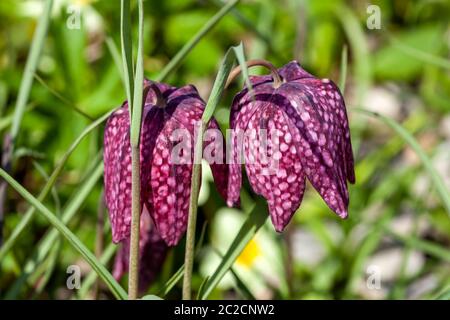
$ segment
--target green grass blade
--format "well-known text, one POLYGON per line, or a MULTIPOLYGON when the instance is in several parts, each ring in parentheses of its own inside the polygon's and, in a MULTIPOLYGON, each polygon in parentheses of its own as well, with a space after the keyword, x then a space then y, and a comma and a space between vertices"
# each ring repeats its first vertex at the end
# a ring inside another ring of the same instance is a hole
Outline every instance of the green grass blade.
MULTIPOLYGON (((90 289, 97 279, 98 275, 96 272, 90 272, 88 276, 84 279, 83 280, 81 287, 77 292, 77 296, 83 299, 85 298, 90 289)), ((117 249, 117 245, 111 242, 106 248, 101 256, 99 260, 102 265, 107 265, 114 255, 117 249)))
POLYGON ((215 80, 207 103, 203 114, 202 119, 203 124, 207 124, 211 118, 222 96, 228 76, 233 66, 235 58, 235 54, 232 48, 230 48, 225 55, 221 64, 215 80))
POLYGON ((109 51, 118 70, 120 76, 123 83, 124 87, 126 86, 124 73, 121 59, 121 55, 114 41, 111 37, 107 37, 106 40, 106 44, 109 51))
POLYGON ((143 36, 144 14, 143 5, 142 1, 138 1, 139 5, 139 18, 138 45, 135 76, 134 82, 133 105, 130 138, 131 145, 138 147, 141 127, 142 114, 143 94, 144 68, 143 55, 143 36))
POLYGON ((184 263, 171 277, 165 284, 163 288, 158 294, 161 296, 166 296, 173 288, 183 277, 184 273, 184 263))
POLYGON ((178 68, 182 61, 190 52, 205 35, 228 13, 234 6, 236 6, 239 0, 230 0, 205 24, 189 42, 185 44, 182 48, 171 60, 164 68, 159 74, 156 78, 156 81, 161 82, 167 79, 168 76, 178 68))
MULTIPOLYGON (((265 43, 269 51, 280 56, 280 53, 277 53, 271 38, 268 35, 270 34, 267 29, 268 25, 260 26, 262 25, 255 26, 255 23, 249 19, 236 8, 232 8, 231 14, 236 20, 238 22, 247 30, 251 32, 265 43)), ((217 0, 208 0, 208 2, 213 3, 216 7, 220 7, 224 5, 225 1, 217 0)), ((263 8, 263 15, 266 15, 270 9, 272 14, 273 12, 272 8, 268 9, 267 3, 262 3, 261 5, 263 8)), ((267 23, 267 22, 271 23, 273 19, 269 17, 265 17, 264 21, 262 22, 267 23)), ((254 58, 260 58, 263 56, 259 55, 254 58)), ((286 59, 283 55, 281 58, 286 59)))
POLYGON ((47 208, 37 199, 33 196, 15 180, 2 169, 0 169, 0 174, 8 183, 11 186, 24 198, 40 212, 53 226, 57 230, 63 235, 66 239, 85 259, 90 265, 99 275, 108 286, 117 299, 126 299, 126 293, 109 272, 96 258, 92 252, 71 232, 62 221, 61 221, 47 208))
POLYGON ((149 294, 151 295, 146 295, 139 299, 142 300, 164 300, 160 297, 155 295, 153 295, 149 294))
POLYGON ((416 59, 428 64, 432 65, 449 70, 450 70, 450 61, 447 59, 428 53, 407 45, 403 43, 399 40, 392 36, 390 36, 390 40, 394 46, 401 50, 404 53, 416 59))
MULTIPOLYGON (((44 261, 59 235, 58 230, 52 229, 44 236, 43 236, 33 251, 29 258, 25 261, 22 273, 18 279, 17 278, 10 288, 5 297, 9 299, 14 299, 17 297, 18 291, 40 264, 44 261)), ((63 210, 62 217, 62 222, 66 225, 71 221, 92 191, 103 173, 103 165, 100 160, 94 162, 93 169, 87 169, 87 178, 77 189, 73 198, 70 199, 63 210)))
MULTIPOLYGON (((57 216, 59 217, 61 213, 61 202, 56 188, 54 185, 51 189, 51 192, 53 199, 57 216)), ((50 178, 43 167, 36 161, 32 159, 32 165, 45 180, 47 184, 50 178)))
MULTIPOLYGON (((184 274, 184 263, 170 278, 165 284, 163 288, 158 292, 158 296, 162 296, 163 297, 167 295, 172 289, 182 278, 184 274)), ((199 253, 199 249, 202 247, 206 230, 207 223, 205 222, 203 225, 200 236, 195 248, 196 255, 197 257, 199 253)))
POLYGON ((350 45, 350 48, 354 57, 354 72, 353 72, 357 85, 357 98, 358 104, 361 103, 372 82, 372 77, 371 58, 367 41, 359 20, 353 11, 346 5, 339 2, 334 11, 336 18, 340 21, 345 32, 350 45))
POLYGON ((23 77, 20 85, 17 102, 16 103, 14 117, 11 129, 11 134, 13 142, 19 131, 25 109, 30 93, 34 75, 36 70, 47 33, 53 4, 53 0, 47 0, 42 14, 39 20, 37 28, 33 38, 30 51, 26 63, 23 77))
POLYGON ((54 244, 52 249, 47 259, 40 265, 44 268, 43 275, 38 278, 37 280, 31 279, 31 281, 35 281, 36 285, 35 290, 33 294, 33 298, 31 299, 39 298, 39 296, 45 288, 50 280, 53 273, 57 265, 58 260, 59 260, 63 242, 62 243, 62 239, 58 239, 56 243, 54 244))
POLYGON ((130 0, 121 0, 121 41, 122 63, 122 68, 124 76, 125 82, 125 86, 127 98, 129 105, 130 117, 133 104, 132 101, 134 89, 133 61, 132 56, 132 46, 131 25, 130 4, 130 0))
POLYGON ((442 179, 434 167, 430 159, 417 141, 404 127, 399 124, 394 120, 388 117, 382 115, 378 113, 359 108, 355 108, 354 110, 376 118, 380 120, 386 124, 404 139, 410 146, 420 158, 431 179, 433 184, 441 199, 446 209, 448 214, 450 215, 450 194, 444 183, 442 179))
POLYGON ((225 254, 219 265, 210 278, 206 285, 205 285, 202 293, 199 299, 206 299, 218 284, 225 274, 230 269, 237 258, 257 232, 264 224, 268 217, 267 210, 265 203, 261 200, 255 207, 249 215, 239 231, 236 237, 225 254))
POLYGON ((81 115, 87 119, 91 121, 95 120, 89 115, 72 102, 67 99, 59 93, 54 89, 49 86, 45 81, 45 80, 41 78, 38 74, 35 74, 34 76, 38 82, 54 96, 61 101, 65 105, 71 108, 72 110, 81 115))
POLYGON ((386 233, 390 236, 399 241, 417 250, 419 250, 444 261, 450 262, 450 250, 444 247, 432 242, 425 240, 423 240, 413 236, 404 236, 397 233, 387 228, 385 229, 386 233))
POLYGON ((347 75, 348 55, 348 50, 346 45, 344 45, 342 50, 341 57, 340 76, 339 83, 339 87, 342 94, 343 95, 345 94, 345 90, 347 75))
POLYGON ((245 284, 236 272, 232 266, 230 269, 231 274, 232 274, 235 280, 236 284, 235 286, 237 290, 241 295, 244 299, 251 300, 256 300, 256 299, 250 290, 245 284))
MULTIPOLYGON (((9 127, 12 123, 14 118, 14 114, 13 112, 10 114, 6 115, 2 115, 2 116, 0 119, 0 132, 4 130, 9 127)), ((36 107, 36 104, 32 103, 29 103, 25 109, 25 112, 28 112, 32 110, 36 107)))
POLYGON ((245 59, 244 51, 242 43, 237 46, 229 48, 226 53, 221 64, 215 80, 207 103, 202 118, 202 123, 206 126, 213 114, 222 96, 225 89, 226 82, 233 66, 236 57, 241 67, 243 76, 245 81, 250 89, 252 88, 249 78, 248 71, 245 59))
POLYGON ((245 83, 248 88, 249 92, 253 93, 253 88, 249 78, 249 74, 247 66, 246 61, 243 44, 242 45, 242 41, 238 46, 232 47, 239 64, 241 68, 241 72, 245 83))
MULTIPOLYGON (((240 277, 236 272, 232 266, 229 270, 234 278, 235 282, 235 287, 238 292, 245 298, 243 299, 252 300, 256 300, 256 299, 253 295, 250 290, 245 284, 240 277)), ((200 286, 197 298, 198 300, 202 294, 206 283, 209 279, 209 277, 206 277, 203 282, 201 288, 200 286)), ((219 259, 223 259, 223 255, 217 248, 213 248, 215 253, 221 258, 219 259)))
POLYGON ((436 297, 436 300, 450 300, 450 289, 448 290, 443 292, 436 297))
MULTIPOLYGON (((112 111, 105 114, 86 127, 77 139, 74 141, 61 159, 45 185, 44 186, 38 197, 38 201, 44 201, 54 185, 57 179, 61 173, 66 163, 70 156, 83 139, 90 133, 104 122, 109 116, 113 111, 112 111)), ((32 205, 21 219, 19 223, 14 229, 9 238, 8 238, 0 249, 0 262, 4 257, 14 245, 17 240, 22 233, 26 228, 31 221, 34 215, 36 209, 32 205)))
POLYGON ((379 245, 383 237, 383 226, 388 223, 394 214, 394 210, 391 208, 387 208, 382 214, 380 218, 372 228, 370 232, 359 245, 356 251, 352 253, 352 263, 349 270, 348 275, 347 283, 345 289, 346 294, 353 293, 357 284, 357 281, 360 277, 366 261, 369 256, 374 252, 379 245))

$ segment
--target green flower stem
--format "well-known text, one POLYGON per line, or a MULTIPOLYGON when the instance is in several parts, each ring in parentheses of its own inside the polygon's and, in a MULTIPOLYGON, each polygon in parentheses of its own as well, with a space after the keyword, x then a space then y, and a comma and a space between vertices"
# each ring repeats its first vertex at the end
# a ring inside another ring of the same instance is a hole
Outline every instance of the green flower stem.
POLYGON ((227 52, 221 64, 212 89, 202 116, 201 127, 197 129, 197 133, 195 137, 194 158, 193 170, 191 180, 191 188, 189 208, 188 222, 185 255, 185 267, 183 283, 183 293, 182 297, 186 300, 191 299, 191 287, 193 262, 195 254, 194 249, 196 223, 198 203, 198 196, 201 183, 200 178, 202 153, 203 153, 202 143, 204 130, 207 126, 216 108, 225 89, 226 83, 234 62, 236 58, 239 63, 246 82, 251 87, 248 77, 248 73, 247 66, 245 62, 244 52, 242 43, 235 47, 231 47, 227 52))
POLYGON ((139 244, 140 222, 140 183, 139 160, 139 149, 135 147, 132 147, 132 213, 131 232, 130 245, 129 268, 128 293, 128 298, 131 300, 137 299, 138 294, 139 272, 139 244))
POLYGON ((143 0, 138 1, 139 16, 138 43, 136 66, 134 81, 134 89, 132 105, 130 109, 132 113, 131 122, 130 135, 132 166, 132 214, 130 244, 128 294, 130 300, 137 299, 138 295, 139 273, 139 254, 140 222, 141 204, 140 197, 140 134, 142 118, 142 112, 145 93, 143 89, 144 74, 143 55, 143 29, 144 17, 143 0))
MULTIPOLYGON (((276 88, 280 87, 283 82, 280 75, 277 70, 272 63, 262 59, 253 59, 255 60, 250 60, 245 62, 248 68, 255 66, 262 66, 270 70, 271 74, 273 78, 273 84, 274 88, 276 88)), ((235 67, 230 73, 226 83, 225 88, 227 88, 232 81, 242 72, 242 68, 239 64, 239 66, 235 67)))
POLYGON ((201 170, 202 149, 203 132, 204 124, 201 124, 197 134, 194 150, 194 161, 191 182, 191 190, 189 206, 189 210, 186 242, 185 255, 185 263, 184 261, 185 268, 183 282, 183 289, 182 296, 183 300, 191 300, 191 283, 193 266, 194 256, 195 236, 199 193, 201 182, 200 176, 201 170))

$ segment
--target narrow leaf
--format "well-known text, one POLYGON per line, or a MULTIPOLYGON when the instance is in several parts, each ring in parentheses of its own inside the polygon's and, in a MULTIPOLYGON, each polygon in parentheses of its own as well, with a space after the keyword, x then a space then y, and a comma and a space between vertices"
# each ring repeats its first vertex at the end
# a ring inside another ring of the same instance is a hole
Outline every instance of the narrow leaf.
POLYGON ((141 126, 142 111, 143 93, 144 69, 143 60, 143 25, 144 13, 142 1, 138 1, 139 5, 139 20, 138 45, 136 67, 134 83, 133 104, 132 113, 131 130, 130 134, 131 146, 137 147, 139 146, 139 142, 141 126))
MULTIPOLYGON (((61 173, 66 163, 70 156, 83 139, 90 133, 104 122, 109 116, 112 112, 112 111, 105 114, 86 127, 83 131, 71 145, 65 153, 61 159, 46 183, 38 197, 38 201, 44 201, 54 185, 55 185, 57 179, 61 173)), ((24 215, 21 219, 19 223, 14 229, 9 237, 0 249, 0 262, 3 258, 9 251, 12 248, 19 237, 29 224, 34 216, 35 211, 35 207, 31 206, 24 215)))
POLYGON ((42 14, 38 23, 38 25, 32 41, 31 48, 26 63, 23 77, 22 77, 15 109, 14 117, 11 130, 11 134, 13 142, 19 131, 25 109, 30 93, 34 75, 38 65, 41 52, 44 44, 48 29, 53 4, 53 0, 47 0, 42 14))
POLYGON ((65 224, 61 221, 47 208, 37 199, 33 196, 15 180, 2 169, 0 169, 0 175, 23 197, 41 213, 68 241, 85 259, 104 281, 108 286, 117 299, 126 299, 126 294, 122 287, 118 284, 112 276, 104 266, 100 264, 96 258, 82 242, 67 228, 65 224))
POLYGON ((161 82, 167 79, 168 76, 178 68, 182 61, 192 50, 198 43, 209 31, 213 29, 218 22, 235 6, 236 6, 239 0, 230 0, 215 14, 197 33, 189 42, 185 44, 182 48, 171 60, 164 68, 156 78, 156 81, 161 82))
MULTIPOLYGON (((96 272, 92 271, 92 273, 91 271, 85 279, 84 277, 81 287, 77 292, 77 296, 83 299, 85 298, 88 292, 97 279, 98 278, 98 274, 96 272)), ((106 248, 101 256, 99 260, 101 264, 106 265, 107 265, 114 255, 114 254, 117 250, 117 245, 111 242, 106 248)))
POLYGON ((346 45, 344 45, 342 50, 341 57, 340 75, 339 84, 339 88, 342 94, 343 95, 344 95, 347 76, 348 55, 348 50, 346 45))
POLYGON ((225 254, 224 257, 217 268, 210 277, 209 280, 205 286, 200 299, 206 299, 218 284, 223 277, 232 266, 235 261, 245 248, 253 237, 266 221, 268 216, 265 202, 259 201, 249 215, 239 231, 236 237, 225 254))
POLYGON ((448 59, 431 54, 410 46, 401 42, 401 41, 394 37, 390 35, 390 39, 393 45, 399 49, 404 53, 416 59, 428 64, 432 65, 449 70, 450 70, 450 62, 448 59))
POLYGON ((109 51, 118 70, 120 76, 123 83, 124 87, 126 86, 125 79, 125 77, 120 53, 114 41, 111 37, 107 37, 106 40, 106 44, 109 51))
POLYGON ((406 141, 410 146, 414 150, 421 160, 431 179, 433 184, 441 199, 446 209, 448 214, 450 215, 450 194, 441 177, 434 167, 431 160, 417 141, 404 127, 399 124, 394 120, 378 113, 369 111, 365 109, 356 108, 352 109, 359 112, 379 119, 390 127, 406 141))
POLYGON ((130 114, 131 116, 132 105, 133 105, 132 101, 134 89, 134 82, 132 52, 131 20, 130 11, 130 0, 121 0, 121 44, 123 73, 124 75, 126 92, 129 105, 130 114))

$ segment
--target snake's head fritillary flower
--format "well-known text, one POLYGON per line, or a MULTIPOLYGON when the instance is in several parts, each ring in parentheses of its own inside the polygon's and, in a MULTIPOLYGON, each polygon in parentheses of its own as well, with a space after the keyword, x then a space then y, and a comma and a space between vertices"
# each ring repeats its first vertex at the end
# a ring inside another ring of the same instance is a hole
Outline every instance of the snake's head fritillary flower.
MULTIPOLYGON (((147 210, 144 210, 141 215, 140 227, 139 258, 139 292, 145 293, 156 277, 159 273, 165 260, 168 251, 168 247, 164 241, 160 236, 151 220, 150 216, 147 210)), ((130 239, 128 238, 122 242, 121 246, 115 257, 113 272, 114 278, 119 281, 126 272, 128 272, 129 264, 130 239)))
POLYGON ((230 173, 228 189, 228 204, 233 205, 238 201, 241 184, 241 166, 238 159, 243 153, 247 175, 254 191, 267 199, 272 223, 278 232, 283 230, 301 203, 307 178, 332 210, 343 218, 347 217, 349 200, 347 181, 355 183, 354 164, 349 127, 344 100, 337 86, 329 79, 318 79, 302 69, 294 60, 278 70, 274 69, 274 76, 254 76, 250 78, 254 92, 245 89, 236 96, 233 102, 230 118, 230 126, 233 131, 232 142, 230 173), (270 161, 261 156, 261 151, 265 147, 267 157, 270 161), (239 142, 239 132, 244 132, 244 138, 239 142))
MULTIPOLYGON (((190 195, 193 157, 193 143, 196 132, 196 125, 201 119, 205 106, 196 89, 190 85, 178 88, 163 84, 157 84, 146 81, 146 85, 150 85, 143 112, 140 145, 141 206, 147 208, 159 234, 169 246, 177 245, 187 228, 188 207, 190 195)), ((105 197, 112 227, 113 241, 117 243, 130 237, 131 213, 131 150, 129 138, 130 130, 128 106, 126 102, 122 107, 113 113, 107 121, 104 135, 105 197)), ((224 139, 219 130, 210 130, 216 133, 204 145, 205 154, 211 143, 222 148, 212 148, 208 154, 213 157, 210 164, 219 193, 225 198, 227 190, 228 167, 225 163, 224 139)), ((209 123, 208 129, 218 129, 218 125, 214 117, 209 123)))

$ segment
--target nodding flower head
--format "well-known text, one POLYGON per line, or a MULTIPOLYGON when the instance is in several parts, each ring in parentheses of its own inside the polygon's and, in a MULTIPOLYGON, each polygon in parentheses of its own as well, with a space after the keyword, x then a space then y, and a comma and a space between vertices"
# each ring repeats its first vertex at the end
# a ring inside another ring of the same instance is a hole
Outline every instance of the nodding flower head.
MULTIPOLYGON (((190 85, 178 88, 146 81, 144 87, 149 88, 143 109, 140 143, 141 206, 149 211, 157 231, 169 246, 176 245, 186 230, 191 184, 194 136, 196 132, 196 123, 200 121, 204 110, 205 104, 194 87, 190 85), (179 144, 184 147, 178 149, 179 144)), ((126 239, 130 236, 131 214, 131 161, 130 126, 128 105, 125 101, 122 107, 113 113, 107 121, 104 135, 105 197, 112 227, 113 239, 115 243, 126 239)), ((227 189, 228 167, 224 162, 225 152, 219 150, 215 159, 219 158, 218 162, 210 164, 218 190, 225 198, 227 189)), ((214 118, 208 123, 208 128, 219 128, 214 118)), ((220 146, 225 146, 223 134, 213 140, 221 140, 220 146)), ((205 148, 213 141, 203 144, 205 148)))
POLYGON ((282 231, 300 205, 304 194, 306 177, 319 193, 329 207, 342 218, 347 217, 349 200, 347 181, 355 183, 354 165, 348 121, 343 97, 335 84, 327 79, 319 80, 304 70, 294 61, 277 70, 271 65, 273 76, 250 76, 252 90, 244 89, 234 99, 230 116, 230 126, 232 130, 230 174, 228 188, 228 204, 233 205, 238 202, 241 185, 241 167, 238 157, 244 156, 247 175, 251 186, 255 192, 267 199, 272 223, 277 231, 282 231), (239 132, 244 132, 243 138, 239 141, 239 132), (265 147, 265 156, 261 156, 261 150, 265 147))

